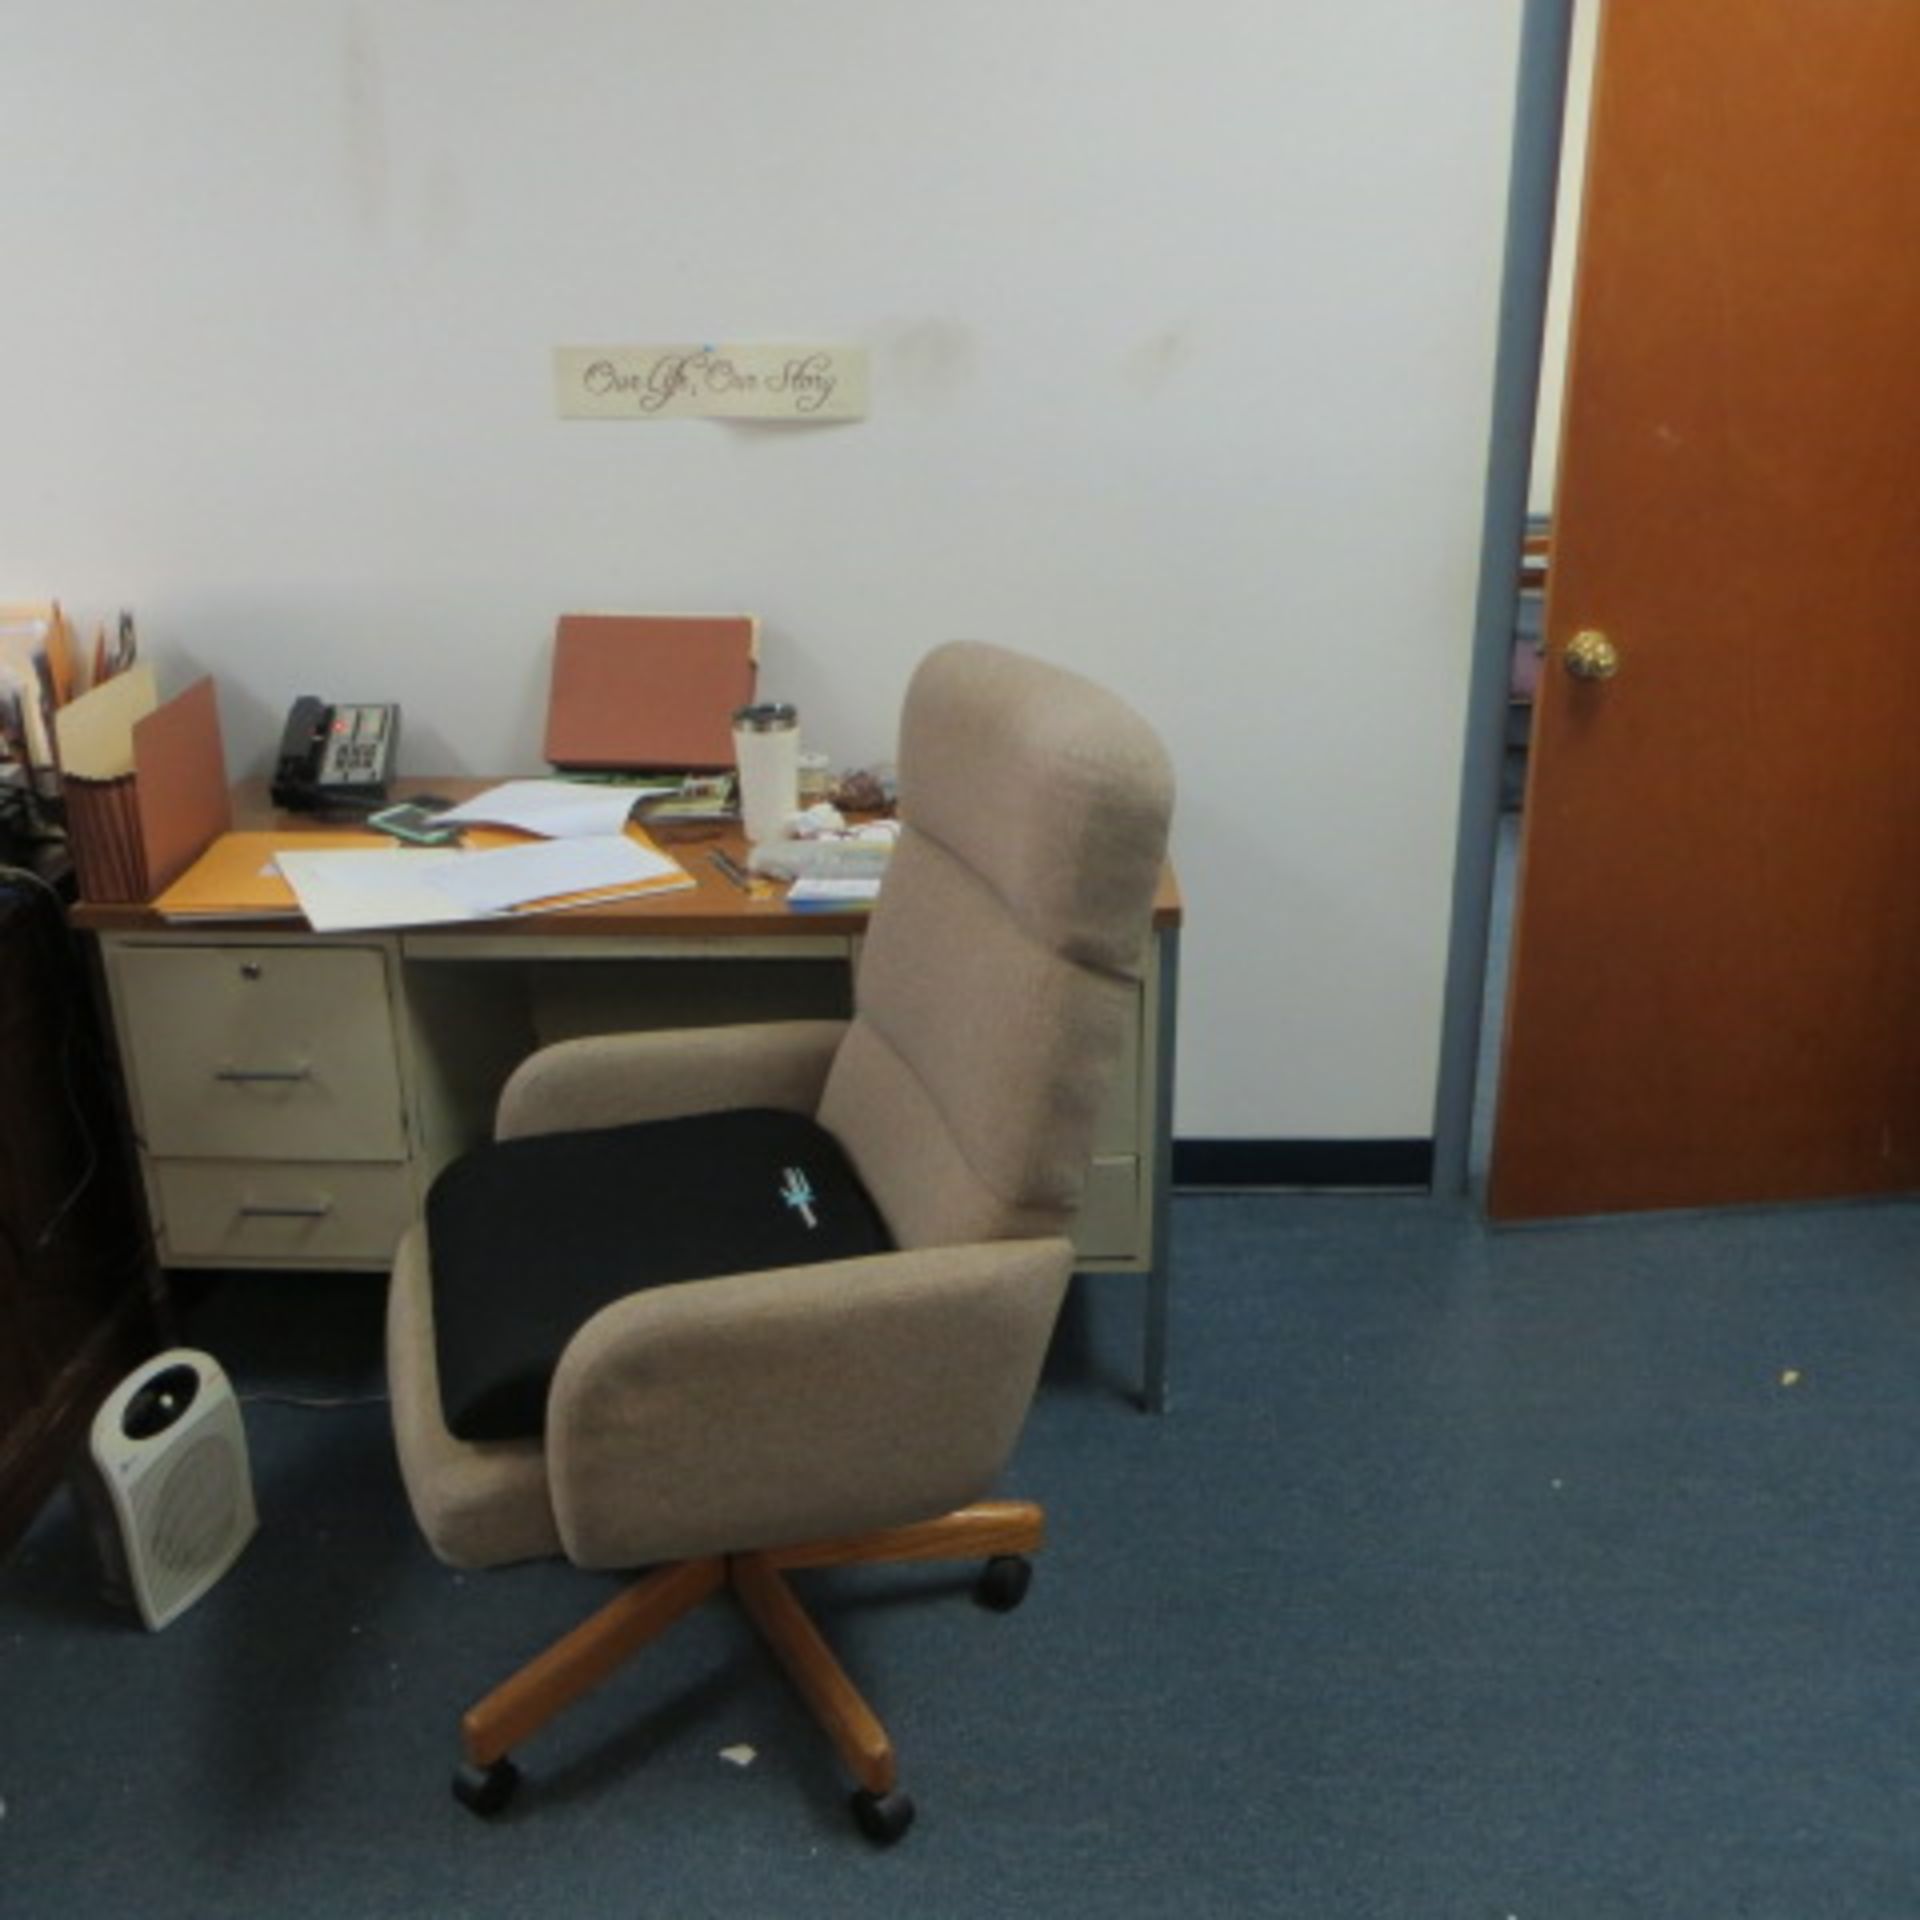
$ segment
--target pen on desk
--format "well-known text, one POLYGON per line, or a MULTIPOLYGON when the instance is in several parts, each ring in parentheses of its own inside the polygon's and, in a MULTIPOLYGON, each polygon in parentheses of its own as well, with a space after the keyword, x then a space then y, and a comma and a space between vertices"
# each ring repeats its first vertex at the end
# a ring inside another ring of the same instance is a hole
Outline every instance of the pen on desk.
POLYGON ((727 879, 741 891, 751 893, 752 883, 750 876, 729 853, 722 849, 715 849, 709 856, 711 864, 727 879))

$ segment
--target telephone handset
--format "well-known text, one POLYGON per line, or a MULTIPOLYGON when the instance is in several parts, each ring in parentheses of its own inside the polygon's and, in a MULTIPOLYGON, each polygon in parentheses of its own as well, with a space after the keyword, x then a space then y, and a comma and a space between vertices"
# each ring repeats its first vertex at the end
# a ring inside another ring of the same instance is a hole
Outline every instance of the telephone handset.
POLYGON ((393 773, 399 730, 399 708, 392 704, 330 705, 311 695, 295 699, 285 724, 270 794, 276 805, 292 810, 372 807, 385 799, 393 773))

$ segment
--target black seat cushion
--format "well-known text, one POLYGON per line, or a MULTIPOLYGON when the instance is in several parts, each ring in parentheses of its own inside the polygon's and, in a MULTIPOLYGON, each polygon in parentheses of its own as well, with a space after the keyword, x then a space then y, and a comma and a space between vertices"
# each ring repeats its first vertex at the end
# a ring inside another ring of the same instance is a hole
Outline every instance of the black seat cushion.
POLYGON ((550 1379, 568 1339, 600 1308, 633 1291, 672 1282, 856 1257, 892 1249, 885 1224, 833 1135, 804 1115, 752 1108, 613 1128, 524 1137, 479 1148, 448 1166, 432 1184, 426 1209, 442 1408, 450 1432, 471 1441, 541 1434, 550 1379))

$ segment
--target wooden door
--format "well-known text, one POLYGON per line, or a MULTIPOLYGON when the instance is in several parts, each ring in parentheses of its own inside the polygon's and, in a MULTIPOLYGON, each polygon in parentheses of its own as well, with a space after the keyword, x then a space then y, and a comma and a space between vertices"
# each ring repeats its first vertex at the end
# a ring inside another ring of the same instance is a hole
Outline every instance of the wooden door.
POLYGON ((1541 681, 1526 803, 1489 1210, 1498 1219, 1854 1195, 1920 1187, 1920 136, 1920 4, 1905 0, 1610 0, 1600 28, 1541 681), (1614 678, 1575 678, 1569 649, 1586 631, 1603 634, 1618 658, 1614 678))

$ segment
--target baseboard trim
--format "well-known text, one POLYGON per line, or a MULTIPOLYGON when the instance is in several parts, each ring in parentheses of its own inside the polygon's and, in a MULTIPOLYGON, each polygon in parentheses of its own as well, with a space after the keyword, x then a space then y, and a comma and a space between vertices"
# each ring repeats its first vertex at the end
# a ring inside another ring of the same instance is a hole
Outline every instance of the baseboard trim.
POLYGON ((1432 1179, 1435 1146, 1431 1138, 1377 1138, 1338 1140, 1288 1139, 1178 1139, 1173 1143, 1172 1182, 1178 1189, 1361 1189, 1428 1190, 1432 1179))

